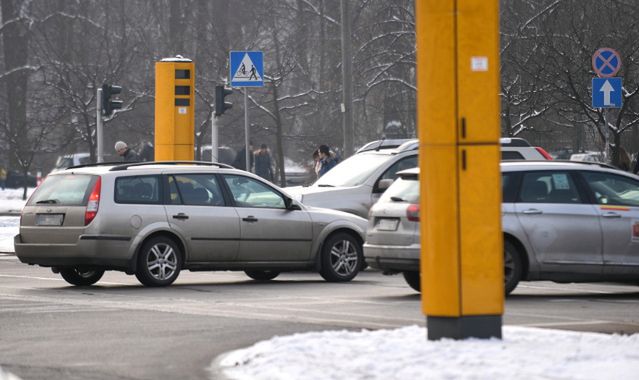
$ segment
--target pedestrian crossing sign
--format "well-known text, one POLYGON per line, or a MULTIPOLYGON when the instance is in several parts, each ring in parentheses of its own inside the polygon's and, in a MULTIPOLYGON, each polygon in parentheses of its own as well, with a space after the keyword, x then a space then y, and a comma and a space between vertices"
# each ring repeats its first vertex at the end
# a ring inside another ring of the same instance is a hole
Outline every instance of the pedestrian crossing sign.
POLYGON ((230 85, 233 87, 260 87, 264 86, 263 75, 263 52, 259 51, 230 51, 230 85))

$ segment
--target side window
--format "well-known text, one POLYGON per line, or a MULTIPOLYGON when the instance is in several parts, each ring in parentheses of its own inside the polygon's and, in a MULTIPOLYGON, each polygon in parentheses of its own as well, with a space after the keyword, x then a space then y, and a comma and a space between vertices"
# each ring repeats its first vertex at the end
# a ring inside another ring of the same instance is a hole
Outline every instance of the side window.
POLYGON ((157 176, 130 176, 124 177, 116 178, 115 185, 115 202, 125 204, 160 204, 159 177, 157 176))
POLYGON ((417 155, 413 155, 411 156, 405 157, 396 162, 387 169, 378 180, 387 179, 396 179, 396 173, 403 170, 413 168, 418 166, 417 155))
POLYGON ((169 179, 169 191, 171 204, 179 204, 180 199, 184 205, 212 206, 224 206, 225 204, 220 187, 218 183, 217 178, 214 174, 186 174, 184 175, 175 175, 169 179))
POLYGON ((519 173, 513 172, 506 172, 502 174, 502 199, 504 203, 512 203, 516 201, 517 192, 518 186, 519 173))
POLYGON ((274 208, 284 209, 286 207, 283 197, 271 188, 252 178, 239 175, 224 175, 225 181, 229 187, 236 204, 239 207, 274 208))
POLYGON ((582 203, 582 200, 570 173, 571 172, 551 171, 544 172, 529 172, 524 174, 520 194, 520 201, 528 203, 582 203))
POLYGON ((630 178, 614 174, 597 172, 581 172, 594 195, 595 199, 598 204, 613 205, 631 206, 635 207, 639 206, 639 182, 630 178))
POLYGON ((501 153, 501 160, 524 160, 524 158, 522 154, 516 151, 506 151, 502 150, 501 153))

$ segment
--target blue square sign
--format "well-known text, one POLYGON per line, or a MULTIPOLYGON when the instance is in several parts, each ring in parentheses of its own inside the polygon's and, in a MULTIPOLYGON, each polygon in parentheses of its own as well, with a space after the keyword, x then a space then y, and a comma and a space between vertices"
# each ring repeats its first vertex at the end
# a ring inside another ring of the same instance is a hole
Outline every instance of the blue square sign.
POLYGON ((264 86, 263 75, 263 52, 259 51, 230 51, 230 72, 229 76, 230 80, 230 85, 233 87, 260 87, 264 86))
POLYGON ((592 108, 622 108, 622 77, 612 77, 610 78, 592 78, 592 108))

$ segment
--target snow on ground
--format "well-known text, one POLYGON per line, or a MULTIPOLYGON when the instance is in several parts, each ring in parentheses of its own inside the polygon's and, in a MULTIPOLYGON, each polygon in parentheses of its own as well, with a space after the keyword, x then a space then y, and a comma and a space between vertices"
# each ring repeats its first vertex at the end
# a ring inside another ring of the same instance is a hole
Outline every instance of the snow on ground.
POLYGON ((20 220, 18 216, 0 216, 0 253, 9 253, 14 252, 14 243, 13 239, 16 234, 18 234, 19 228, 19 220, 20 220))
MULTIPOLYGON (((23 200, 22 201, 23 189, 6 189, 4 190, 0 190, 0 214, 14 214, 17 216, 0 216, 0 253, 14 252, 13 237, 18 234, 19 224, 19 214, 27 201, 23 200)), ((34 188, 28 188, 27 193, 29 197, 34 190, 34 188)))
MULTIPOLYGON (((0 214, 5 213, 20 213, 26 201, 22 199, 23 189, 8 189, 0 190, 0 214)), ((27 196, 28 198, 35 189, 36 188, 27 188, 27 196)))
POLYGON ((214 362, 212 371, 220 370, 227 378, 237 380, 295 379, 316 380, 346 379, 379 380, 456 379, 554 379, 558 380, 581 379, 639 379, 639 334, 627 336, 572 332, 534 328, 503 326, 503 339, 482 340, 478 339, 427 341, 425 328, 411 326, 399 329, 355 332, 343 331, 329 331, 298 334, 263 341, 245 349, 230 352, 214 362))

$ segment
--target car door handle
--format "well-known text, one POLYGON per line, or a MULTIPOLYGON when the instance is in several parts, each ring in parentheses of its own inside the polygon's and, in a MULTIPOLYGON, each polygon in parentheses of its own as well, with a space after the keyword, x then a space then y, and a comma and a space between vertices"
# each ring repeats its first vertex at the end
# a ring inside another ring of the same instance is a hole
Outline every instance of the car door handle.
POLYGON ((259 220, 253 216, 249 216, 241 219, 244 220, 242 221, 253 223, 251 222, 256 222, 259 220))
POLYGON ((613 212, 605 212, 607 213, 603 213, 601 216, 605 218, 621 218, 621 215, 617 213, 613 212))
POLYGON ((178 213, 177 215, 173 215, 172 218, 175 219, 184 220, 189 219, 189 216, 183 213, 178 213))
POLYGON ((537 209, 527 209, 522 212, 523 214, 530 215, 542 214, 543 212, 541 210, 537 209))

